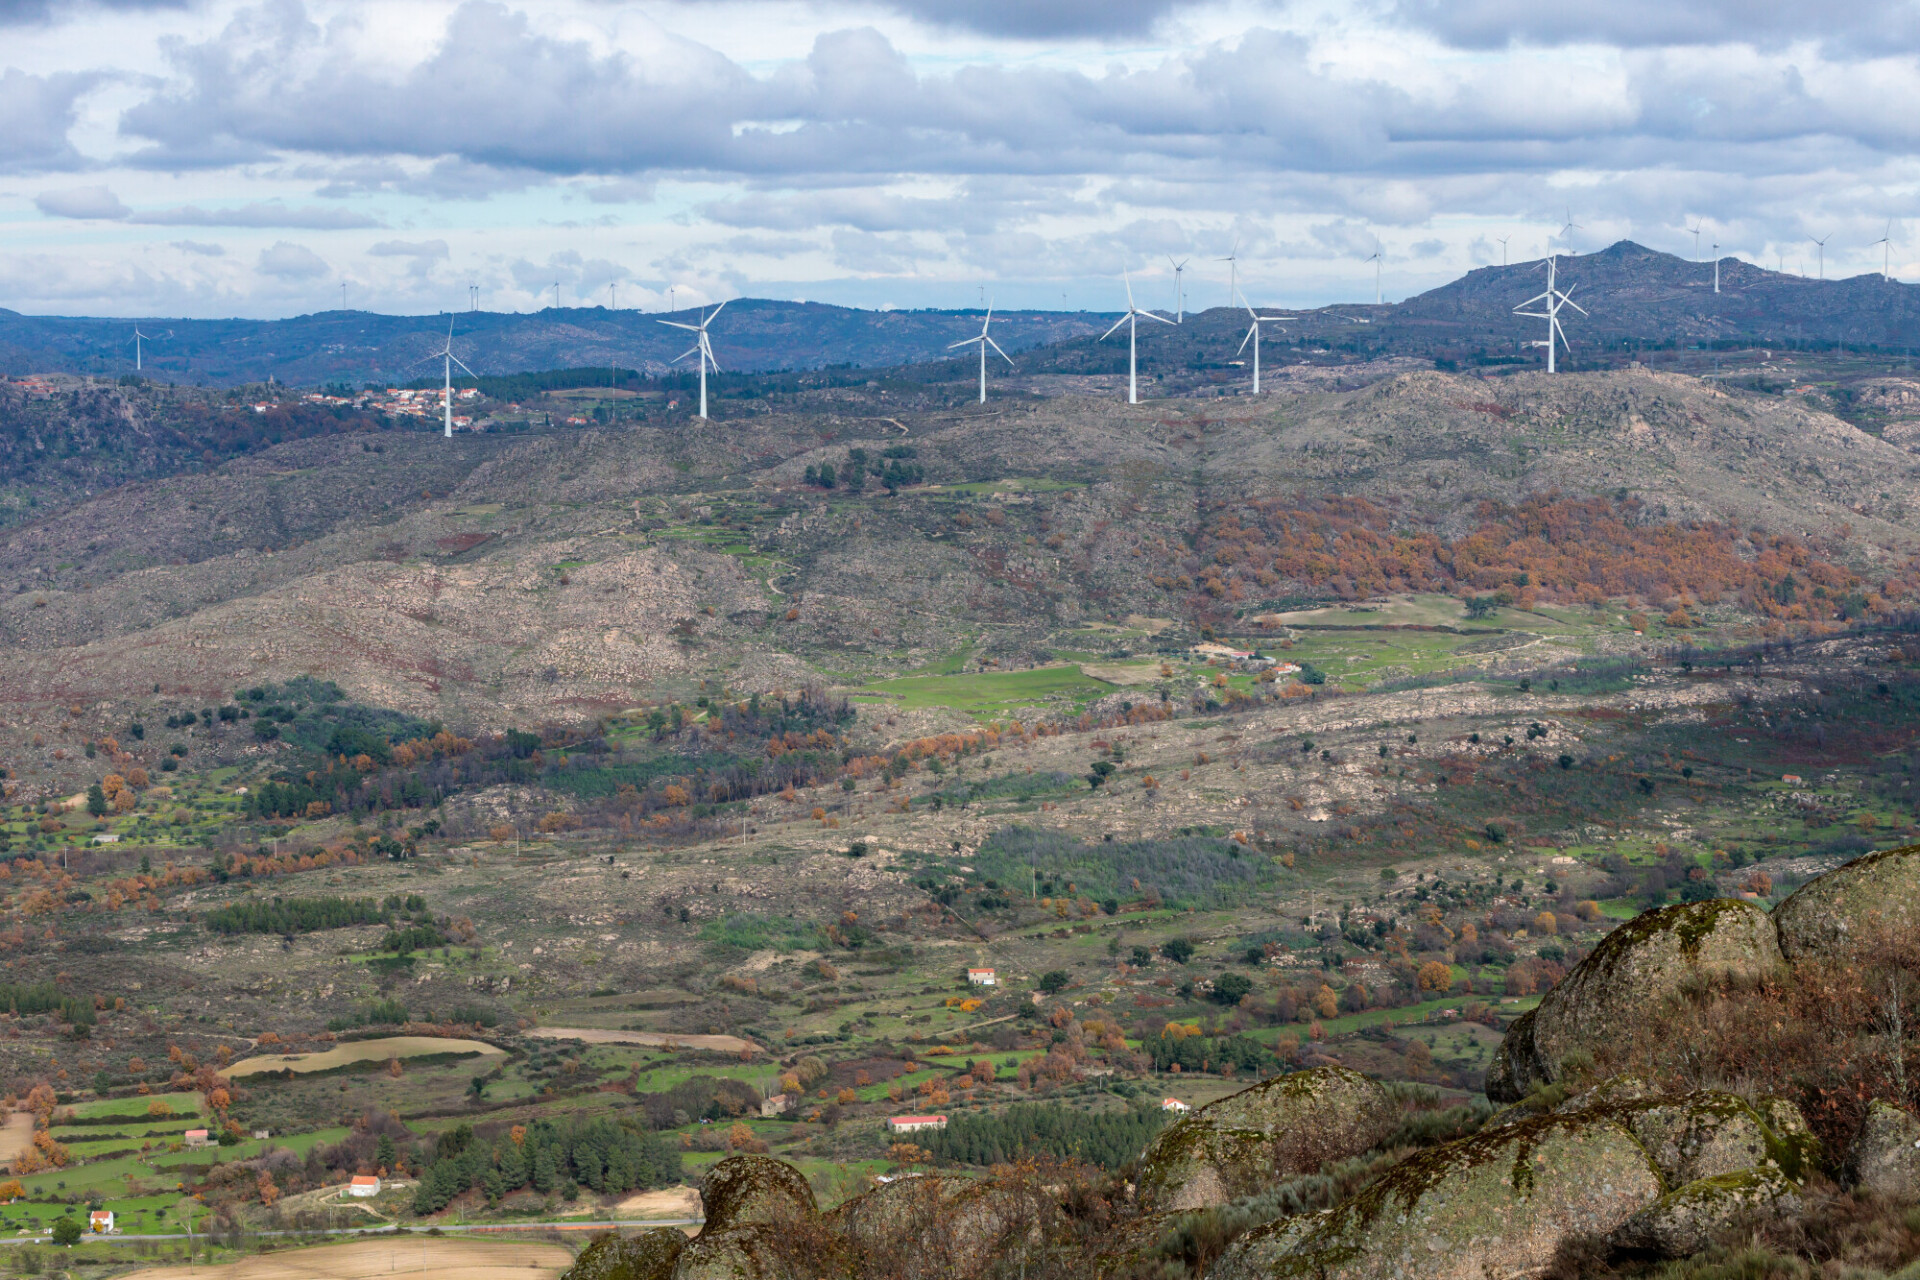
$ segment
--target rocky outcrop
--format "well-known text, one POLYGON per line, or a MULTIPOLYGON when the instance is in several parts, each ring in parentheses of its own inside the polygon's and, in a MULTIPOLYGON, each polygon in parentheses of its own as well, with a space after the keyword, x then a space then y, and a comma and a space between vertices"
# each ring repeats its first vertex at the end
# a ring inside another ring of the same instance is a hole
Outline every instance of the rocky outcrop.
POLYGON ((659 1227, 628 1238, 613 1232, 597 1238, 584 1249, 572 1266, 562 1273, 560 1280, 668 1280, 673 1275, 676 1261, 688 1242, 682 1231, 659 1227))
POLYGON ((1554 1082, 1569 1054, 1592 1053, 1631 1031, 1638 1019, 1698 977, 1717 975, 1759 976, 1783 963, 1772 920, 1751 902, 1720 899, 1672 906, 1645 914, 1615 930, 1529 1013, 1511 1024, 1487 1076, 1486 1095, 1496 1102, 1516 1102, 1537 1087, 1554 1082))
POLYGON ((1843 1171, 1846 1182, 1860 1189, 1899 1198, 1912 1198, 1920 1193, 1920 1120, 1910 1113, 1881 1100, 1875 1100, 1870 1105, 1863 1123, 1849 1150, 1843 1171))
POLYGON ((780 1161, 756 1155, 738 1155, 722 1160, 709 1171, 700 1188, 707 1217, 700 1233, 677 1255, 671 1275, 673 1280, 793 1280, 815 1271, 832 1247, 831 1235, 823 1229, 812 1190, 796 1169, 780 1161))
POLYGON ((1806 883, 1773 909, 1781 951, 1789 961, 1798 962, 1813 957, 1843 954, 1862 944, 1878 931, 1910 931, 1920 924, 1920 844, 1870 853, 1806 883))
POLYGON ((1616 1120, 1583 1115, 1538 1117, 1411 1156, 1348 1202, 1318 1214, 1280 1220, 1241 1235, 1209 1272, 1209 1280, 1280 1280, 1287 1277, 1313 1277, 1317 1280, 1380 1280, 1417 1274, 1425 1280, 1470 1280, 1539 1272, 1571 1235, 1606 1237, 1663 1194, 1662 1175, 1632 1133, 1616 1120))
POLYGON ((1760 1166, 1704 1177, 1684 1184, 1634 1214, 1608 1237, 1613 1247, 1670 1258, 1686 1257, 1705 1249, 1719 1234, 1758 1217, 1796 1210, 1800 1204, 1797 1185, 1776 1167, 1760 1166))
POLYGON ((1378 1144, 1394 1127, 1398 1112, 1386 1090, 1378 1083, 1342 1066, 1326 1066, 1274 1078, 1196 1110, 1163 1130, 1142 1156, 1136 1181, 1142 1205, 1151 1211, 1186 1210, 1220 1204, 1252 1192, 1276 1178, 1318 1170, 1326 1161, 1359 1154, 1378 1144))
POLYGON ((987 1270, 994 1260, 1046 1235, 1061 1223, 1059 1208, 1029 1183, 995 1177, 971 1178, 932 1175, 902 1178, 848 1201, 825 1218, 869 1274, 924 1274, 963 1280, 987 1270))

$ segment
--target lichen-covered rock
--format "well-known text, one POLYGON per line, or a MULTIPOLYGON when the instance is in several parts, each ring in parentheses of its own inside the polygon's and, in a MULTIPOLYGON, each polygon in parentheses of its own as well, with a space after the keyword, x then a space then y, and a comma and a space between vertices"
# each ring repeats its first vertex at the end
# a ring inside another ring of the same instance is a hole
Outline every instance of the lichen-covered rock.
POLYGON ((892 1274, 917 1268, 921 1273, 960 1278, 976 1275, 1010 1250, 1038 1240, 1062 1224, 1058 1206, 1033 1185, 1009 1177, 963 1178, 934 1175, 899 1179, 852 1200, 825 1216, 829 1226, 835 1229, 868 1273, 892 1274))
POLYGON ((1736 1094, 1701 1092, 1670 1099, 1648 1099, 1602 1104, 1634 1133, 1671 1187, 1758 1167, 1768 1161, 1774 1137, 1756 1110, 1736 1094))
POLYGON ((799 1171, 779 1160, 757 1155, 735 1155, 718 1162, 708 1173, 700 1188, 705 1217, 702 1237, 713 1231, 752 1223, 777 1222, 817 1216, 817 1205, 811 1188, 799 1171))
POLYGON ((671 1274, 672 1280, 815 1280, 823 1273, 820 1240, 793 1232, 790 1226, 767 1222, 752 1222, 737 1226, 702 1230, 679 1254, 671 1274))
POLYGON ((1610 1235, 1609 1242, 1616 1247, 1671 1258, 1690 1256, 1709 1246, 1717 1235, 1736 1225, 1762 1215, 1793 1212, 1801 1206, 1795 1184, 1774 1166, 1761 1166, 1718 1174, 1688 1182, 1636 1213, 1610 1235))
POLYGON ((1416 1275, 1425 1280, 1474 1280, 1539 1272, 1570 1235, 1607 1236, 1664 1191, 1660 1173, 1632 1133, 1612 1119, 1576 1114, 1540 1117, 1421 1152, 1398 1165, 1352 1199, 1323 1213, 1273 1222, 1241 1235, 1208 1273, 1209 1280, 1384 1280, 1416 1275))
POLYGON ((1866 854, 1806 883, 1773 909, 1781 949, 1787 960, 1797 963, 1812 957, 1845 953, 1880 931, 1910 931, 1920 924, 1920 844, 1866 854))
POLYGON ((1517 1102, 1537 1087, 1554 1081, 1569 1053, 1592 1053, 1615 1041, 1690 980, 1707 975, 1762 975, 1783 963, 1772 920, 1756 906, 1744 901, 1719 899, 1673 906, 1647 913, 1613 931, 1542 1000, 1535 1010, 1511 1024, 1487 1076, 1486 1095, 1495 1102, 1517 1102))
POLYGON ((613 1232, 596 1238, 561 1276, 559 1280, 668 1280, 672 1275, 677 1258, 688 1242, 683 1232, 669 1228, 657 1228, 628 1238, 613 1232))
POLYGON ((1912 1198, 1920 1194, 1920 1120, 1910 1113, 1881 1100, 1875 1100, 1870 1105, 1865 1119, 1848 1152, 1844 1173, 1847 1181, 1857 1188, 1899 1198, 1912 1198))
POLYGON ((1185 1210, 1220 1204, 1254 1191, 1275 1178, 1316 1171, 1325 1161, 1355 1155, 1376 1145, 1392 1131, 1398 1115, 1389 1093, 1378 1083, 1345 1067, 1325 1066, 1271 1079, 1198 1109, 1163 1130, 1142 1156, 1136 1181, 1142 1206, 1151 1211, 1185 1210))

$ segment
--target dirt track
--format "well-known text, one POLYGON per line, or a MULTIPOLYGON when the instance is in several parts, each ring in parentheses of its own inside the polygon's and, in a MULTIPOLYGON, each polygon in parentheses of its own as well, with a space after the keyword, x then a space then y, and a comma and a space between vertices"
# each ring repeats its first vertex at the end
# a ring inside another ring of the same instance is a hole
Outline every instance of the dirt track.
POLYGON ((25 1152, 31 1144, 33 1133, 33 1115, 28 1112, 14 1112, 7 1115, 4 1126, 0 1128, 0 1164, 10 1163, 15 1157, 25 1152))
POLYGON ((232 1079, 263 1072, 290 1070, 297 1074, 325 1070, 355 1062, 414 1057, 445 1053, 466 1053, 496 1057, 505 1051, 484 1041, 418 1036, 399 1036, 349 1042, 324 1051, 281 1055, 257 1055, 234 1063, 221 1073, 232 1079))
POLYGON ((130 1274, 125 1280, 373 1280, 379 1277, 422 1276, 432 1280, 539 1280, 556 1275, 573 1261, 567 1249, 548 1244, 415 1237, 397 1241, 366 1241, 264 1254, 217 1266, 147 1268, 130 1274))
POLYGON ((589 1028, 541 1027, 525 1032, 529 1036, 554 1039, 577 1039, 587 1043, 612 1043, 675 1048, 693 1048, 735 1053, 745 1050, 760 1053, 759 1046, 741 1038, 728 1035, 682 1034, 643 1032, 589 1028))

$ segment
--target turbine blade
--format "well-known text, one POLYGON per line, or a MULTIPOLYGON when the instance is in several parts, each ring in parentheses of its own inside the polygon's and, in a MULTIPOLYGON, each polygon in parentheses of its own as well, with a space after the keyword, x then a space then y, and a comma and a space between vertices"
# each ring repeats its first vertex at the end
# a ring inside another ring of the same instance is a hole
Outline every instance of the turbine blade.
POLYGON ((1125 283, 1128 302, 1130 312, 1135 309, 1134 302, 1131 294, 1130 281, 1130 276, 1123 272, 1123 280, 1125 283))
POLYGON ((975 337, 964 340, 948 345, 947 349, 951 350, 977 343, 983 340, 984 335, 980 335, 975 337))
POLYGON ((675 364, 699 352, 700 348, 697 346, 674 358, 670 363, 675 364))
POLYGON ((1236 351, 1236 356, 1242 354, 1249 342, 1253 339, 1254 335, 1257 330, 1257 323, 1250 326, 1239 347, 1236 351))
POLYGON ((1121 327, 1126 324, 1134 313, 1131 311, 1124 315, 1107 331, 1102 336, 1100 340, 1103 341, 1109 337, 1121 327))
POLYGON ((449 356, 453 363, 461 368, 470 376, 477 378, 480 376, 475 373, 456 356, 449 356))
POLYGON ((1175 323, 1174 322, 1150 311, 1140 311, 1135 313, 1143 317, 1171 326, 1175 323))
POLYGON ((693 332, 698 332, 700 326, 677 322, 664 320, 660 320, 656 322, 670 327, 674 327, 693 332))
POLYGON ((1008 363, 1010 367, 1015 367, 1014 364, 1006 354, 991 338, 985 339, 996 353, 1001 355, 1003 359, 1008 363))

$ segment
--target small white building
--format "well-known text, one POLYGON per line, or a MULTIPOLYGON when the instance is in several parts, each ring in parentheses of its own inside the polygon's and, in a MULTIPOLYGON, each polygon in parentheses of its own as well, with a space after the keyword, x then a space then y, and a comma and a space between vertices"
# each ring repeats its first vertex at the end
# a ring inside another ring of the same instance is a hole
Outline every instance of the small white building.
POLYGON ((191 1149, 204 1148, 213 1144, 208 1128, 188 1129, 183 1135, 182 1140, 184 1146, 191 1149))
POLYGON ((906 1133, 924 1130, 944 1130, 949 1119, 944 1115, 915 1115, 890 1118, 887 1123, 889 1131, 893 1133, 906 1133))
POLYGON ((761 1105, 761 1117, 766 1118, 773 1118, 783 1115, 787 1111, 790 1101, 787 1095, 783 1092, 771 1095, 763 1099, 761 1105))
POLYGON ((380 1194, 382 1187, 381 1179, 377 1176, 369 1175, 357 1175, 352 1178, 348 1188, 348 1194, 357 1197, 373 1197, 380 1194))
POLYGON ((88 1226, 90 1232, 96 1234, 107 1234, 115 1231, 115 1216, 113 1211, 106 1209, 98 1209, 90 1211, 88 1226))
POLYGON ((997 984, 996 970, 989 968, 968 968, 967 973, 968 980, 971 985, 992 986, 997 984))
POLYGON ((1161 1105, 1164 1112, 1183 1113, 1193 1110, 1190 1105, 1176 1098, 1170 1097, 1164 1097, 1161 1105))

